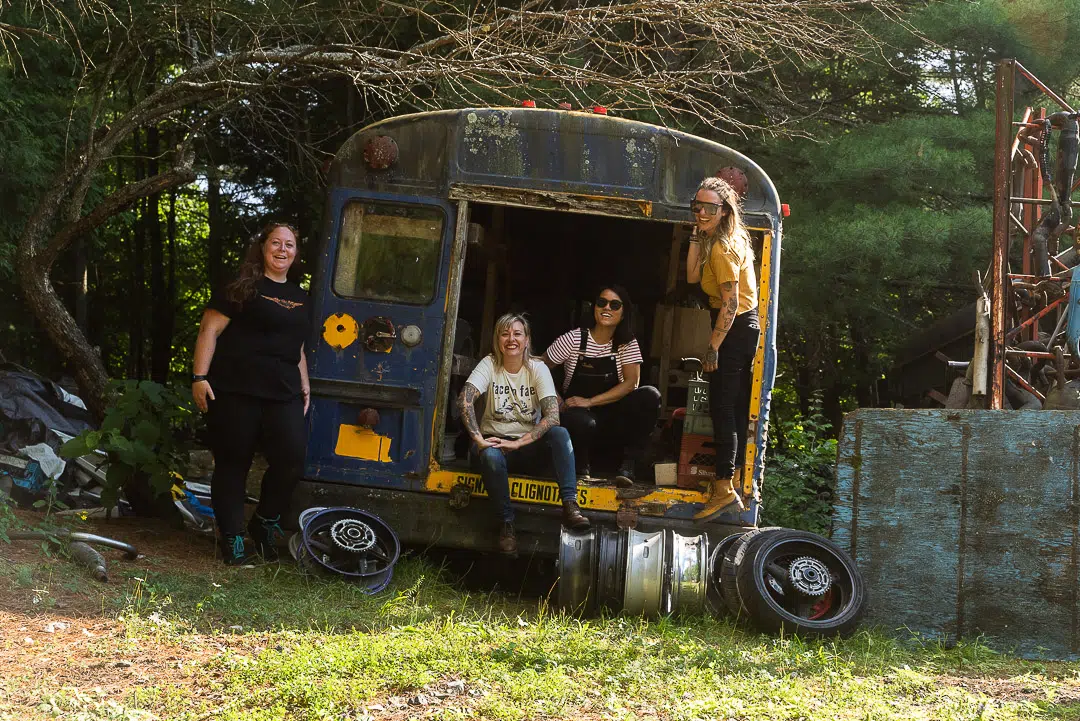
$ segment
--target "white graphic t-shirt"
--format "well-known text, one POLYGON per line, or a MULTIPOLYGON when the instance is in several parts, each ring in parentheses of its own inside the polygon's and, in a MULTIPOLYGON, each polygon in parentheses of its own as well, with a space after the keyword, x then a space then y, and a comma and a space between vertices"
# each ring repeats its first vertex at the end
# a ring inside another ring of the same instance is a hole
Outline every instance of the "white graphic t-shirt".
POLYGON ((540 359, 531 359, 516 373, 509 373, 504 368, 496 370, 493 356, 487 355, 473 370, 466 382, 486 395, 486 405, 480 425, 481 432, 485 437, 494 436, 517 439, 531 431, 541 417, 540 404, 541 399, 557 396, 550 370, 540 359))

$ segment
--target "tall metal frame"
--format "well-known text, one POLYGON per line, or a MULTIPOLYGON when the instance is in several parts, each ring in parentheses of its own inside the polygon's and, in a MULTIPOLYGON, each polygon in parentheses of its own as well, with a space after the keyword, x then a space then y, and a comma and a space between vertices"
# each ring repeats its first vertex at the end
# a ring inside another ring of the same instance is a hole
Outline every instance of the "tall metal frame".
MULTIPOLYGON (((991 338, 988 356, 989 409, 1003 409, 1007 377, 1043 401, 1043 396, 1007 365, 1009 356, 1025 356, 1033 360, 1055 358, 1053 353, 1009 348, 1009 342, 1016 339, 1038 339, 1039 321, 1053 313, 1060 320, 1068 299, 1067 287, 1061 288, 1062 294, 1036 312, 1022 311, 1016 314, 1016 325, 1010 329, 1010 309, 1018 284, 1031 286, 1041 283, 1067 283, 1071 274, 1038 275, 1031 261, 1034 235, 1044 207, 1052 201, 1043 197, 1045 188, 1040 168, 1042 161, 1029 149, 1038 142, 1029 133, 1046 128, 1047 108, 1025 107, 1020 120, 1015 120, 1015 95, 1017 74, 1028 81, 1063 111, 1072 114, 1077 113, 1067 102, 1013 58, 999 62, 996 78, 996 108, 993 192, 992 254, 989 277, 991 338), (1009 264, 1009 239, 1011 227, 1017 228, 1024 237, 1021 273, 1012 273, 1009 264), (1015 205, 1022 209, 1019 216, 1012 210, 1015 205), (1022 161, 1029 157, 1034 163, 1022 161)), ((1057 264, 1059 270, 1070 270, 1049 250, 1050 262, 1057 264)), ((1070 190, 1075 190, 1080 184, 1078 180, 1070 190)), ((1062 202, 1071 202, 1071 195, 1062 202)))

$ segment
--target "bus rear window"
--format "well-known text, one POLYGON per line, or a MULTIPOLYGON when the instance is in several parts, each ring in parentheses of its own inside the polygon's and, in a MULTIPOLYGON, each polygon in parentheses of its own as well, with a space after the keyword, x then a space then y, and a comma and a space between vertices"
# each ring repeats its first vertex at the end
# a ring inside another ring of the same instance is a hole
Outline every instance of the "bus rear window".
POLYGON ((445 217, 441 209, 432 206, 410 205, 371 201, 352 201, 344 207, 333 282, 334 292, 343 297, 420 304, 430 302, 434 297, 442 235, 445 217))

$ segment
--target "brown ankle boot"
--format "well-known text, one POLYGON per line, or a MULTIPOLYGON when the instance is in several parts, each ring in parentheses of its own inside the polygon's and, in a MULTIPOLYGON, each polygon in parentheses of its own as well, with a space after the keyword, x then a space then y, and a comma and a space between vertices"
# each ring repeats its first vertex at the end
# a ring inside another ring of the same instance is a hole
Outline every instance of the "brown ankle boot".
POLYGON ((517 543, 515 530, 513 522, 508 521, 503 523, 498 544, 501 553, 508 555, 515 555, 517 552, 517 543))
POLYGON ((574 530, 584 529, 589 528, 590 524, 588 518, 583 515, 577 503, 571 500, 563 500, 562 524, 567 528, 574 530))
POLYGON ((744 510, 744 505, 740 496, 733 487, 733 479, 716 479, 711 483, 710 495, 703 509, 694 515, 694 520, 704 521, 708 520, 734 504, 739 511, 744 510))

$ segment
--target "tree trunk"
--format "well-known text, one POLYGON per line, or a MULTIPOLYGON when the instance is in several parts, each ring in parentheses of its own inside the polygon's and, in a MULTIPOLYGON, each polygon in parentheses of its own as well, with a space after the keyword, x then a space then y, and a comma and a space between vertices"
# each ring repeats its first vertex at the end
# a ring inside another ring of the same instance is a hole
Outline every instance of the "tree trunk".
MULTIPOLYGON (((133 238, 130 276, 131 284, 131 311, 129 315, 129 344, 128 377, 142 380, 145 376, 144 359, 144 331, 145 283, 144 266, 145 226, 144 219, 146 214, 145 202, 139 202, 137 216, 133 229, 133 238)), ((146 177, 141 138, 141 132, 137 129, 134 133, 134 181, 139 182, 146 177)))
POLYGON ((87 295, 88 291, 87 274, 87 245, 85 237, 80 237, 75 246, 75 275, 74 279, 75 291, 74 303, 76 324, 85 336, 88 332, 88 312, 87 295))
POLYGON ((166 281, 165 306, 167 311, 162 320, 163 327, 161 333, 168 351, 162 382, 167 381, 169 369, 171 364, 175 325, 175 318, 177 303, 177 290, 176 273, 177 265, 176 242, 177 229, 176 216, 177 192, 174 188, 169 195, 169 205, 166 228, 168 259, 166 281))
POLYGON ((214 167, 207 174, 208 189, 207 194, 208 216, 208 233, 207 246, 208 250, 207 271, 211 292, 218 292, 223 282, 223 247, 224 221, 221 210, 220 189, 221 178, 214 167))
POLYGON ((833 383, 825 389, 823 400, 822 413, 831 425, 830 437, 837 437, 842 426, 843 418, 843 412, 841 403, 847 389, 838 381, 833 383))
MULTIPOLYGON (((154 382, 166 383, 171 355, 171 306, 166 291, 166 266, 164 240, 160 218, 161 194, 155 194, 148 198, 145 218, 150 268, 150 377, 154 382)), ((157 175, 159 171, 160 133, 156 125, 151 125, 147 130, 147 176, 157 175)))
POLYGON ((67 362, 79 386, 81 397, 95 417, 99 419, 104 416, 108 378, 102 359, 85 338, 74 318, 57 295, 49 279, 48 270, 40 268, 34 256, 26 253, 20 248, 17 259, 21 287, 32 312, 41 322, 50 340, 67 362))
POLYGON ((954 95, 954 107, 957 115, 964 115, 964 109, 962 99, 960 77, 956 49, 949 49, 949 65, 950 73, 954 95))

